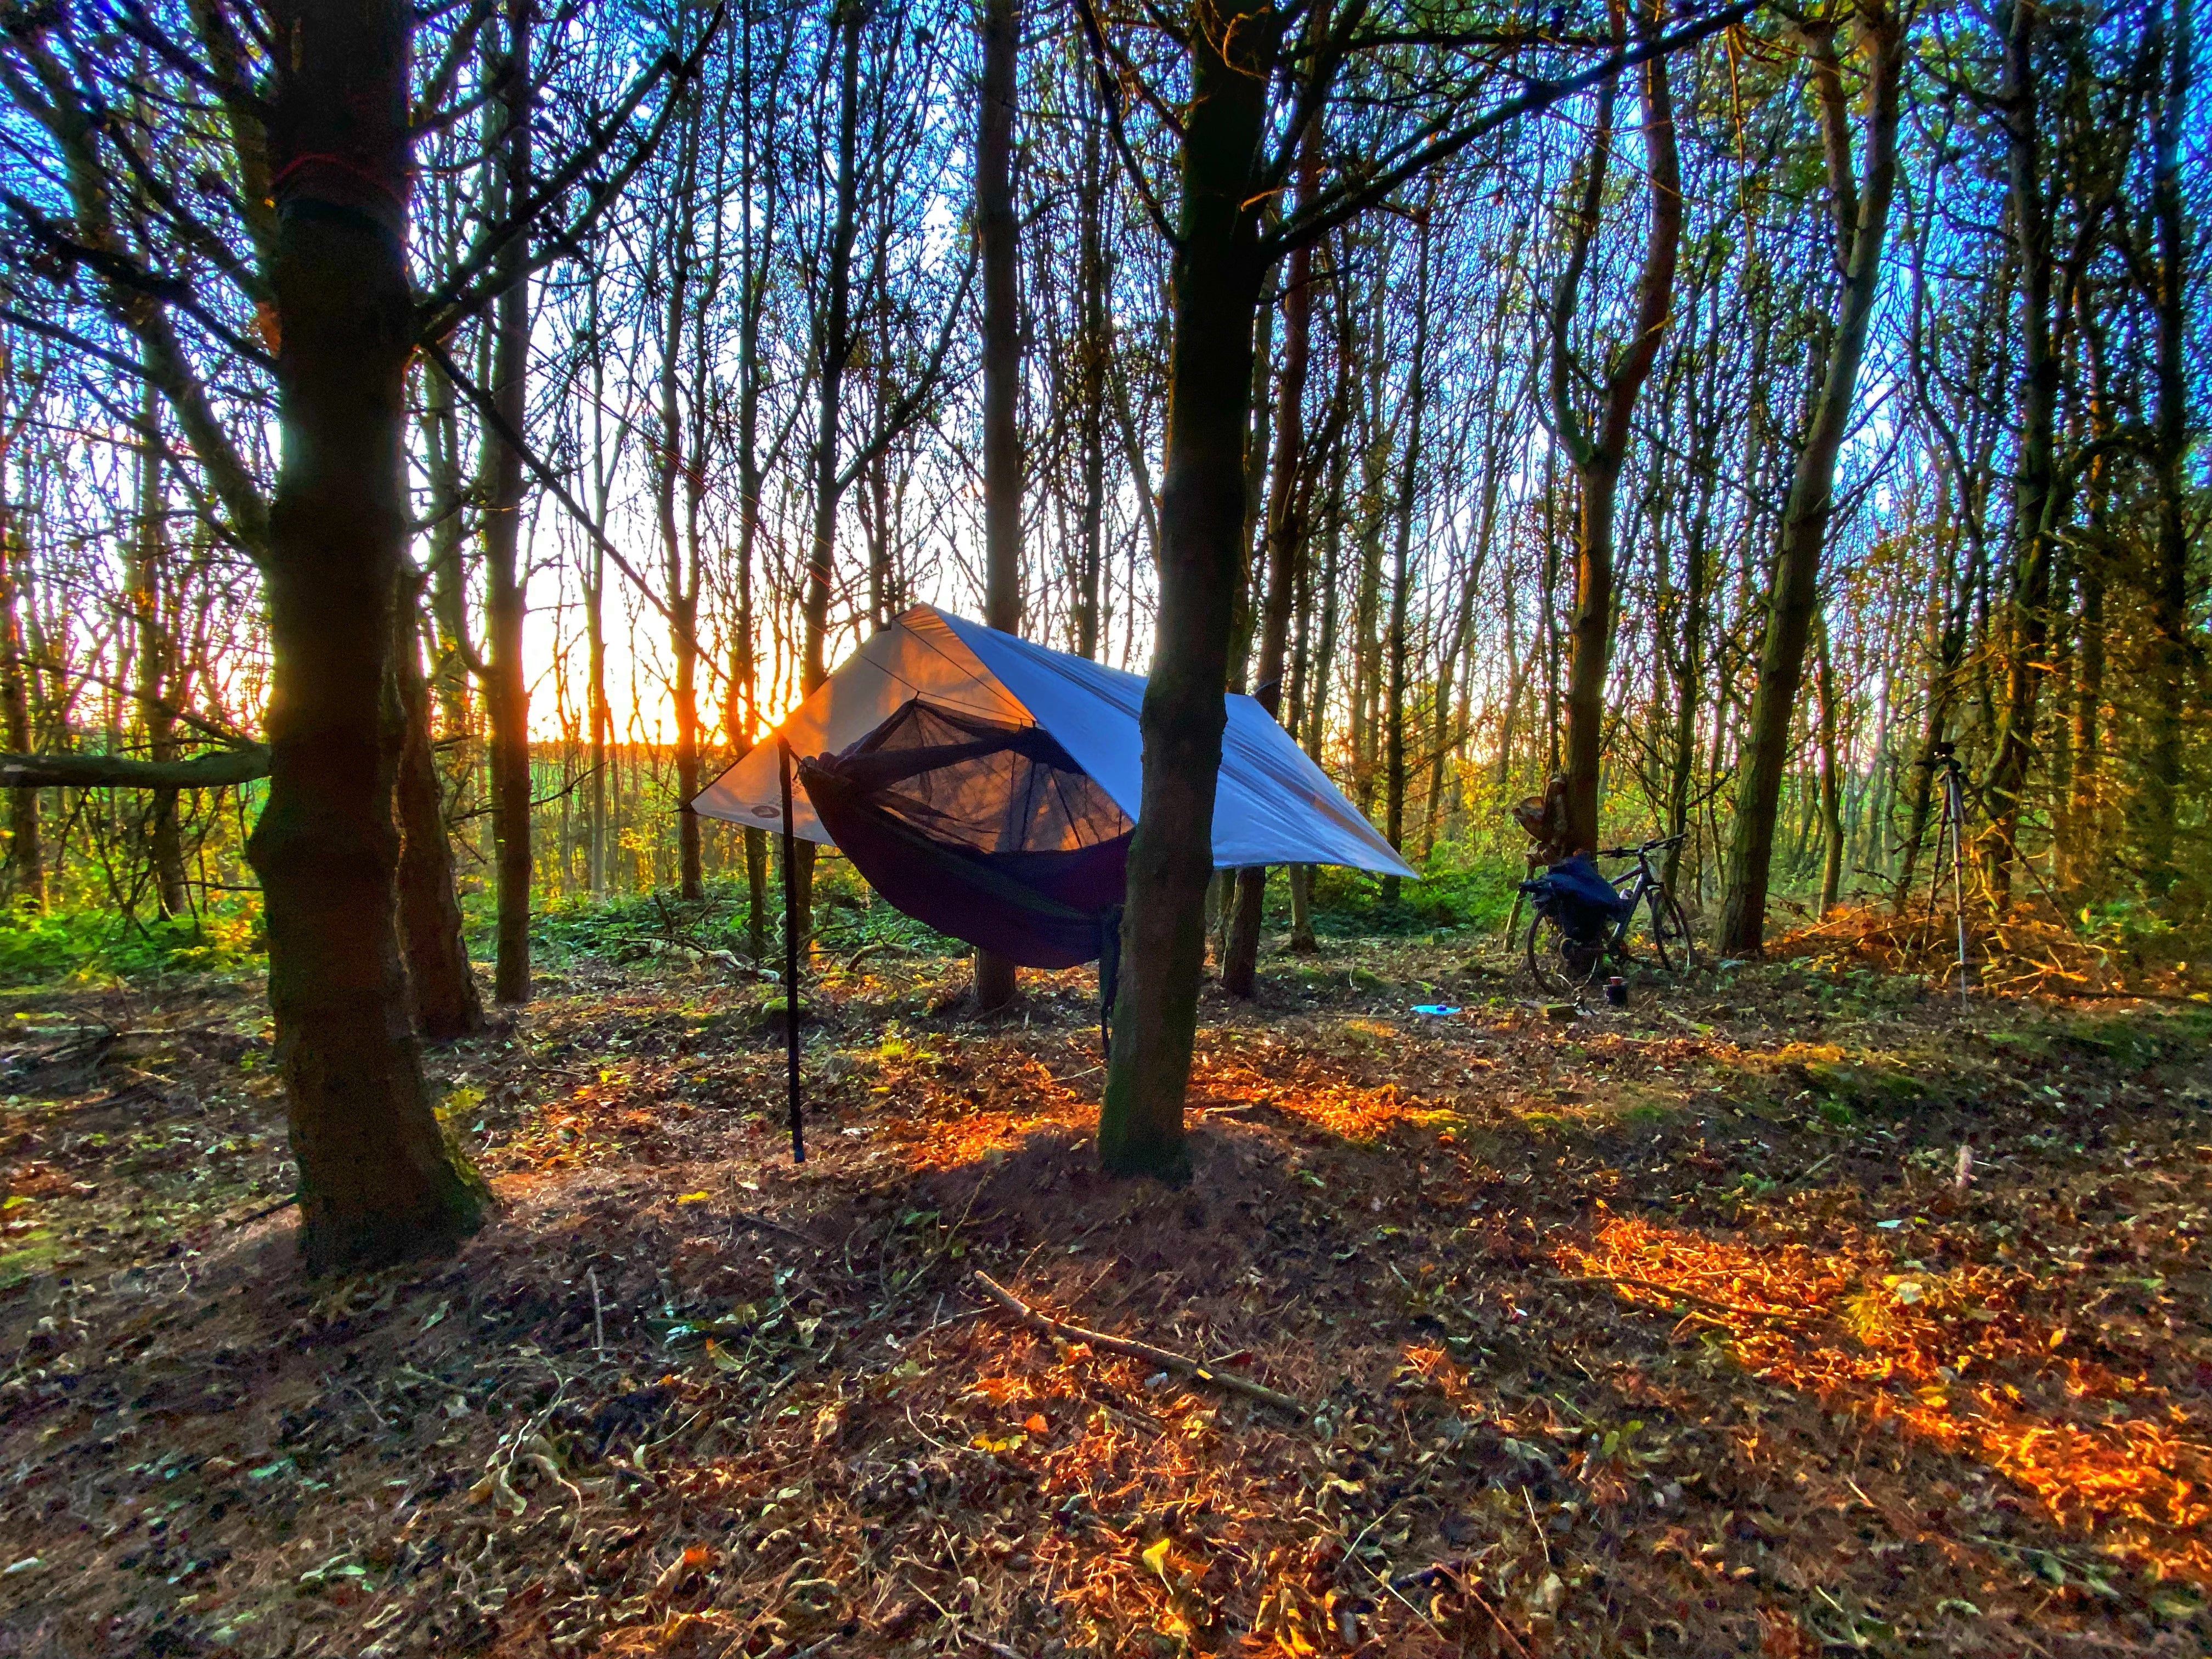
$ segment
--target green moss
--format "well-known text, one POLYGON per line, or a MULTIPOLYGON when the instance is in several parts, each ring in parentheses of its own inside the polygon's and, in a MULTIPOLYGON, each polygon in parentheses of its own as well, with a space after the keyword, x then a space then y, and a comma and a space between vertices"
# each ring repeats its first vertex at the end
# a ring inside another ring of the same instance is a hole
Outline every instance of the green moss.
POLYGON ((1901 1109, 1925 1098, 1930 1091, 1920 1079, 1894 1066, 1874 1063, 1860 1064, 1811 1060, 1802 1067, 1813 1090, 1823 1102, 1837 1103, 1846 1109, 1901 1109))

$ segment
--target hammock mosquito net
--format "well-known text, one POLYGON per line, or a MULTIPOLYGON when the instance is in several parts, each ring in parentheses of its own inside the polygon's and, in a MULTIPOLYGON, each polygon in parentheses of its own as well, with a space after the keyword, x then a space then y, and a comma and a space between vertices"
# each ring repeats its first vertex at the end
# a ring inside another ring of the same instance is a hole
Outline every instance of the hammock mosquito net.
POLYGON ((1042 726, 994 720, 915 697, 866 735, 838 753, 799 758, 798 773, 821 824, 869 884, 899 909, 946 933, 1031 968, 1067 968, 1113 951, 1133 823, 1111 798, 1042 726))

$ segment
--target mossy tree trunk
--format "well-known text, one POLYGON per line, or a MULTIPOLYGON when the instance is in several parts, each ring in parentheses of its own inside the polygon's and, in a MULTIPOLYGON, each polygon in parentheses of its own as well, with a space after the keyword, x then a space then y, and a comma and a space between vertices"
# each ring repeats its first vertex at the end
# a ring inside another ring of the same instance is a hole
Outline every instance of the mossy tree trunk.
POLYGON ((1808 26, 1828 171, 1834 253, 1842 273, 1840 301, 1832 347, 1788 495, 1750 714, 1717 949, 1723 955, 1754 956, 1763 949, 1765 914, 1781 791, 1791 759, 1790 735, 1817 606, 1820 561, 1834 513, 1834 475, 1855 405, 1857 378, 1879 286, 1882 247, 1896 177, 1899 98, 1905 40, 1902 20, 1880 5, 1865 5, 1855 15, 1868 69, 1863 185, 1856 177, 1833 25, 1808 26))

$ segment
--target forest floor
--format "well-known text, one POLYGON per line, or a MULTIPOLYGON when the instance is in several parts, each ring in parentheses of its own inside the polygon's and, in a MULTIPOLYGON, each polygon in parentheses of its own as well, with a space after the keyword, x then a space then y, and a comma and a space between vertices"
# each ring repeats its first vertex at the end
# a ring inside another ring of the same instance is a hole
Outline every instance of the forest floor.
POLYGON ((758 985, 577 957, 503 1033, 431 1056, 449 1109, 502 1205, 458 1258, 332 1283, 302 1279, 282 1200, 291 1179, 258 987, 218 981, 16 994, 0 1131, 0 1655, 938 1655, 2203 1654, 2212 1643, 2212 1008, 2179 1002, 1959 1002, 1831 954, 1637 988, 1630 1006, 1553 1018, 1501 957, 1454 944, 1365 940, 1267 961, 1256 1005, 1206 995, 1191 1110, 1195 1177, 1185 1189, 1101 1180, 1090 1147, 1101 1079, 1087 973, 1035 976, 1022 1014, 989 1025, 960 1017, 963 963, 877 955, 830 973, 807 1048, 808 1162, 793 1166, 781 1122, 781 1053, 758 985), (1018 1324, 978 1291, 979 1268, 1058 1318, 1177 1351, 1297 1397, 1300 1413, 1018 1324))

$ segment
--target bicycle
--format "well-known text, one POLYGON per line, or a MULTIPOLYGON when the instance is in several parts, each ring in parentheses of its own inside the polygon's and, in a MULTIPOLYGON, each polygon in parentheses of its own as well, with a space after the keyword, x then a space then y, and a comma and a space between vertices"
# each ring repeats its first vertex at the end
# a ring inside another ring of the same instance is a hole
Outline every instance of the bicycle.
POLYGON ((1680 843, 1685 835, 1649 839, 1637 847, 1601 849, 1595 856, 1609 859, 1634 858, 1635 868, 1612 880, 1623 902, 1618 916, 1609 928, 1595 939, 1574 939, 1555 918, 1539 908, 1532 916, 1523 945, 1528 970, 1540 988, 1560 995, 1573 995, 1589 988, 1598 979, 1608 960, 1625 969, 1643 959, 1631 945, 1632 935, 1649 950, 1662 971, 1671 974, 1695 968, 1695 951, 1686 919, 1672 891, 1651 865, 1651 855, 1680 843))

